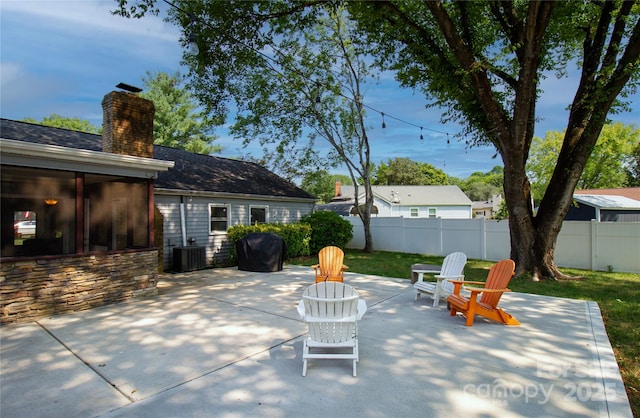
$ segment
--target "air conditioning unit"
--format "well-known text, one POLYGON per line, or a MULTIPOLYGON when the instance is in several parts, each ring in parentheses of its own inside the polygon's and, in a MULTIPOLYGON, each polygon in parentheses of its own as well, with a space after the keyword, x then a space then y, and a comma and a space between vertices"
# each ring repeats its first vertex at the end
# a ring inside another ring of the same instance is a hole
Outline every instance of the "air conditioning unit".
POLYGON ((187 246, 185 247, 175 247, 173 250, 173 270, 176 272, 186 272, 204 269, 206 266, 206 254, 205 247, 201 246, 187 246))

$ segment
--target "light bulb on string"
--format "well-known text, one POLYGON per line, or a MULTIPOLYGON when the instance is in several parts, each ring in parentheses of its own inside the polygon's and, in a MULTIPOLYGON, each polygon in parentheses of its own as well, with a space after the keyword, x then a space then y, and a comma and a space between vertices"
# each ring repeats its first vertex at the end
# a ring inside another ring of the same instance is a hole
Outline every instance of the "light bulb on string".
POLYGON ((315 102, 316 104, 320 104, 321 103, 320 90, 320 83, 316 81, 316 93, 315 102))
POLYGON ((447 144, 450 144, 449 135, 450 134, 446 133, 447 139, 447 144))
POLYGON ((199 48, 197 44, 196 36, 194 32, 189 32, 189 37, 188 50, 191 55, 198 55, 199 53, 199 48))
POLYGON ((188 52, 192 55, 198 55, 200 51, 197 42, 197 38, 195 33, 194 28, 196 24, 196 19, 193 15, 189 14, 191 21, 189 26, 188 43, 188 52))
POLYGON ((382 128, 385 129, 386 127, 385 121, 384 118, 384 112, 381 112, 382 120, 382 128))
POLYGON ((421 125, 420 129, 421 133, 420 131, 420 140, 423 141, 424 139, 423 134, 422 132, 423 128, 421 125))

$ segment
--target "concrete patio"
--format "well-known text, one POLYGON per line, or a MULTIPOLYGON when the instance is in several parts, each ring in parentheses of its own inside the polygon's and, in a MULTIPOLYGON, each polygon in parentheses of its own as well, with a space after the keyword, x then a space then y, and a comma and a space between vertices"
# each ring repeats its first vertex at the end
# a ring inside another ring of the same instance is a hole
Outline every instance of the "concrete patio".
POLYGON ((345 282, 356 287, 369 309, 359 326, 360 359, 357 378, 352 377, 348 360, 311 360, 306 378, 302 376, 302 342, 307 330, 295 309, 304 288, 313 282, 312 269, 288 265, 279 273, 249 273, 232 268, 162 275, 157 297, 44 319, 32 324, 0 327, 0 415, 4 417, 340 417, 396 417, 419 416, 444 417, 629 417, 633 416, 597 303, 514 293, 505 294, 500 305, 522 322, 522 326, 508 327, 477 318, 473 327, 465 327, 463 317, 450 317, 445 306, 434 307, 428 296, 416 301, 408 280, 347 273, 345 282))

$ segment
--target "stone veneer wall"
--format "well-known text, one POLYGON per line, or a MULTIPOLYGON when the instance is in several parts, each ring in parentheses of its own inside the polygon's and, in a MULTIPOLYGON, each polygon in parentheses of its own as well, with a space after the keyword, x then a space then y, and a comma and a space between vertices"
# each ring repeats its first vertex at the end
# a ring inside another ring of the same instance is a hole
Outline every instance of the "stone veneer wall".
POLYGON ((156 249, 150 250, 78 255, 3 262, 0 266, 0 324, 6 324, 33 321, 47 316, 84 310, 128 300, 133 298, 157 294, 157 283, 158 279, 157 266, 158 254, 156 249))

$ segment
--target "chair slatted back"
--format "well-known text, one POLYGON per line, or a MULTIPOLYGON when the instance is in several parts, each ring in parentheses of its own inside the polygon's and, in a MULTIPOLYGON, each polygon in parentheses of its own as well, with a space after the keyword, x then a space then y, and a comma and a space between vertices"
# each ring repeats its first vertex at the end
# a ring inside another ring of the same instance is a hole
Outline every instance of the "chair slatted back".
MULTIPOLYGON (((458 280, 461 278, 467 259, 466 255, 462 252, 455 252, 446 256, 443 262, 439 276, 448 277, 458 280)), ((449 294, 453 293, 454 285, 445 278, 442 282, 441 287, 449 294)))
MULTIPOLYGON (((506 260, 502 260, 493 265, 490 270, 486 281, 485 288, 492 289, 503 289, 507 287, 511 279, 515 273, 515 261, 508 259, 506 260)), ((480 302, 488 305, 495 309, 503 293, 482 293, 480 300, 480 302)))
POLYGON ((309 332, 311 339, 319 342, 332 343, 337 343, 351 340, 355 337, 358 300, 358 295, 354 288, 341 282, 319 282, 304 289, 303 298, 306 315, 305 319, 309 326, 309 332))
POLYGON ((320 274, 323 276, 334 277, 338 277, 342 276, 342 269, 344 258, 344 254, 343 250, 335 246, 328 246, 321 249, 318 254, 320 267, 320 274))

